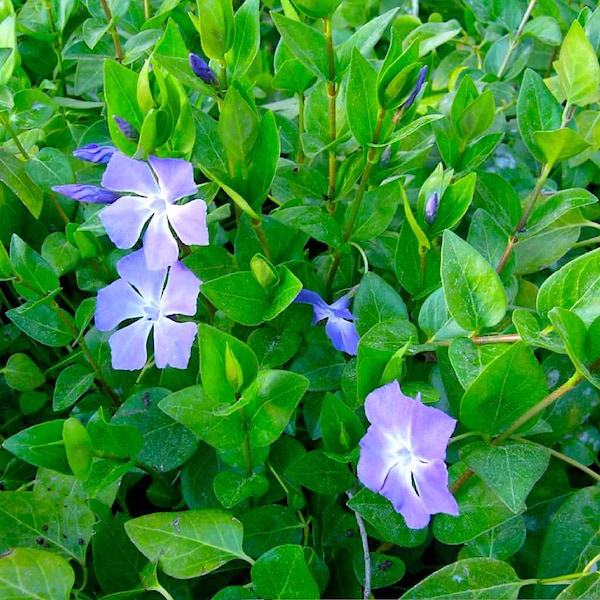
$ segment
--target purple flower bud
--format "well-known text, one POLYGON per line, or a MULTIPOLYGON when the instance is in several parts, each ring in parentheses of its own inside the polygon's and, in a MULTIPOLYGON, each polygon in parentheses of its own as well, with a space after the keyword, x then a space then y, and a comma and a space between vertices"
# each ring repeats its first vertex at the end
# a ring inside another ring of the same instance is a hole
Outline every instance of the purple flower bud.
POLYGON ((73 151, 73 156, 82 160, 98 164, 107 164, 111 157, 117 150, 115 147, 107 145, 101 145, 94 143, 78 148, 73 151))
POLYGON ((424 83, 428 68, 427 64, 420 69, 419 73, 418 78, 413 91, 408 98, 402 108, 405 110, 407 110, 412 106, 424 83))
POLYGON ((437 192, 434 192, 429 198, 426 203, 425 208, 425 218, 426 222, 430 225, 434 222, 438 211, 439 205, 439 197, 437 192))
POLYGON ((111 204, 121 196, 112 191, 90 184, 66 184, 54 186, 51 189, 56 192, 75 200, 82 202, 100 204, 111 204))
POLYGON ((132 141, 137 142, 139 138, 139 134, 137 130, 126 120, 120 117, 115 115, 113 118, 117 126, 123 135, 132 141))
POLYGON ((191 68, 195 75, 207 84, 212 85, 217 84, 217 79, 215 75, 207 63, 199 56, 193 53, 190 53, 189 58, 189 63, 191 68))

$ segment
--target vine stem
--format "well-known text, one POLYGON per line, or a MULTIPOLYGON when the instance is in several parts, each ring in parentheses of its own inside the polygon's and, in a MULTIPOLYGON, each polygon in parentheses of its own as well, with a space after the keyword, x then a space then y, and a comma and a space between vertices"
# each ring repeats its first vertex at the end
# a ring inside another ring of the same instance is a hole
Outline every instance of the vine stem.
POLYGON ((329 141, 330 145, 328 157, 328 166, 329 170, 328 177, 328 196, 327 201, 328 211, 332 214, 335 210, 335 183, 337 163, 335 144, 336 136, 336 100, 337 92, 335 80, 335 56, 332 33, 332 24, 330 18, 324 18, 324 24, 329 67, 329 79, 327 82, 327 89, 329 116, 329 141))
MULTIPOLYGON (((478 336, 469 337, 470 341, 477 345, 482 345, 500 343, 515 343, 521 341, 521 336, 518 334, 499 334, 501 335, 478 336)), ((439 346, 450 346, 453 340, 427 340, 424 345, 439 346)))
POLYGON ((52 8, 49 0, 44 0, 44 4, 48 17, 50 27, 52 34, 56 36, 53 40, 53 47, 56 53, 57 59, 57 70, 59 81, 59 90, 62 94, 66 93, 66 85, 63 66, 62 51, 62 33, 56 28, 56 24, 52 12, 52 8))
MULTIPOLYGON (((364 560, 365 578, 365 584, 363 590, 363 600, 369 600, 371 593, 371 566, 370 553, 368 543, 368 537, 365 525, 361 515, 355 511, 354 512, 362 543, 364 560)), ((352 499, 354 495, 349 489, 346 493, 349 499, 352 499)))
POLYGON ((498 78, 502 77, 509 63, 511 57, 514 51, 517 47, 519 43, 519 39, 530 16, 538 0, 531 0, 521 21, 514 38, 509 41, 509 46, 506 54, 497 74, 498 78))
POLYGON ((122 64, 123 58, 124 58, 120 41, 116 27, 116 25, 112 22, 113 16, 106 0, 100 0, 107 21, 110 25, 110 31, 114 46, 118 62, 122 64))
MULTIPOLYGON (((378 113, 376 125, 373 137, 373 144, 369 149, 367 156, 367 161, 354 199, 350 209, 348 220, 344 228, 342 237, 344 242, 347 242, 351 236, 364 194, 367 188, 371 171, 373 167, 378 150, 375 145, 378 144, 381 131, 386 112, 384 109, 380 109, 378 113)), ((341 251, 337 250, 326 282, 326 296, 329 296, 333 282, 341 260, 341 251)))
POLYGON ((6 129, 9 135, 17 147, 22 156, 27 161, 30 157, 28 153, 22 144, 18 137, 9 120, 0 111, 0 119, 3 125, 6 129))

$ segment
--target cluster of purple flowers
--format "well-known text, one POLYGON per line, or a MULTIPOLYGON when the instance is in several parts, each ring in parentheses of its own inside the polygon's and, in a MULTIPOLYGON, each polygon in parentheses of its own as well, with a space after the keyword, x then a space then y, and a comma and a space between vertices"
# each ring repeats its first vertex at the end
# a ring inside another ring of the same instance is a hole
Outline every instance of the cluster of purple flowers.
POLYGON ((107 165, 100 186, 77 184, 57 185, 52 190, 79 201, 107 204, 98 214, 109 238, 120 249, 133 249, 142 234, 142 248, 123 258, 117 263, 117 270, 121 278, 99 291, 95 319, 97 329, 109 332, 125 320, 139 319, 114 333, 109 339, 113 368, 125 370, 140 370, 147 361, 146 345, 150 332, 154 329, 154 349, 156 365, 160 368, 168 366, 182 369, 187 367, 197 326, 190 322, 181 323, 171 318, 177 315, 194 315, 201 281, 179 261, 180 245, 207 245, 209 241, 206 219, 206 203, 199 198, 180 205, 179 200, 197 193, 192 164, 181 159, 149 157, 148 162, 132 159, 110 146, 92 144, 75 150, 74 155, 80 159, 107 165))

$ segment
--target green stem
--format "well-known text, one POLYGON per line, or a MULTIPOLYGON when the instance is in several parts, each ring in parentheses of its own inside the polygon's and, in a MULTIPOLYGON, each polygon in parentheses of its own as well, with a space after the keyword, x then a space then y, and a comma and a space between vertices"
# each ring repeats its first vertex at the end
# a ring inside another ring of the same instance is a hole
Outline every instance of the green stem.
POLYGON ((148 21, 150 18, 150 4, 149 0, 143 0, 144 8, 144 16, 146 21, 148 21))
POLYGON ((224 60, 220 62, 221 72, 221 89, 224 94, 228 88, 227 67, 225 62, 224 60))
POLYGON ((554 577, 548 578, 542 578, 533 582, 542 585, 553 585, 562 583, 567 584, 582 577, 588 573, 582 572, 577 573, 573 573, 554 577))
POLYGON ((335 55, 333 43, 331 18, 324 18, 325 34, 326 39, 329 68, 329 81, 327 81, 327 88, 329 115, 329 141, 330 145, 328 159, 328 164, 329 170, 328 177, 329 181, 328 190, 328 198, 327 202, 329 213, 335 212, 335 182, 337 163, 335 144, 336 136, 336 97, 337 93, 335 79, 335 55))
POLYGON ((580 470, 599 482, 600 482, 600 475, 581 463, 562 453, 526 438, 523 438, 519 436, 513 436, 511 439, 524 443, 537 446, 548 449, 551 455, 558 459, 580 470))
POLYGON ((107 21, 110 25, 110 32, 113 42, 117 59, 119 63, 122 63, 124 56, 122 50, 118 33, 116 27, 116 25, 113 21, 113 16, 106 0, 100 0, 107 21))
POLYGON ((298 148, 296 162, 301 165, 304 161, 304 156, 302 142, 302 135, 305 130, 304 110, 305 104, 305 100, 304 93, 302 92, 298 94, 299 105, 298 126, 298 148))
POLYGON ((270 261, 272 261, 272 256, 268 242, 264 230, 262 226, 262 222, 257 220, 253 220, 252 225, 257 235, 260 244, 265 254, 265 257, 270 261))
POLYGON ((9 121, 1 111, 0 113, 0 120, 18 149, 24 159, 27 160, 30 158, 29 155, 23 146, 9 121))
MULTIPOLYGON (((501 335, 478 336, 474 336, 470 338, 470 341, 477 345, 482 345, 500 343, 513 343, 521 341, 521 336, 518 334, 499 334, 501 335)), ((424 345, 443 346, 441 347, 450 346, 453 340, 441 340, 437 341, 433 340, 427 340, 424 345)))
POLYGON ((57 30, 55 21, 52 12, 52 8, 49 0, 44 0, 44 4, 48 17, 50 29, 53 35, 53 47, 57 57, 57 71, 59 82, 59 91, 62 95, 66 93, 66 85, 63 66, 62 51, 62 33, 57 30))
POLYGON ((511 57, 520 42, 520 37, 529 18, 538 0, 531 0, 521 21, 514 38, 510 40, 508 49, 503 61, 498 71, 497 76, 500 79, 503 75, 509 63, 511 57))

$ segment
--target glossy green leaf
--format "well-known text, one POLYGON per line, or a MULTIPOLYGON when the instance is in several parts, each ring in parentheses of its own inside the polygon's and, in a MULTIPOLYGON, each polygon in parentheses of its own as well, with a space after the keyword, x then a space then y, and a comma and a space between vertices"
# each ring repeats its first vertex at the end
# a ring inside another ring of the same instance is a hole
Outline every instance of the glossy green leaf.
POLYGON ((422 599, 435 600, 439 599, 458 600, 467 597, 506 600, 517 600, 520 588, 525 582, 520 580, 511 566, 505 562, 489 558, 474 558, 462 560, 446 566, 426 578, 401 596, 401 600, 422 599))
POLYGON ((281 209, 271 214, 274 218, 288 226, 306 233, 312 237, 337 249, 341 248, 344 244, 341 227, 331 216, 324 211, 314 206, 295 206, 281 209))
POLYGON ((31 548, 15 548, 0 556, 0 596, 7 599, 12 598, 51 598, 55 600, 65 600, 69 597, 75 581, 75 574, 68 561, 60 556, 44 551, 31 548))
POLYGON ((459 553, 459 559, 481 557, 493 558, 500 560, 504 560, 513 556, 520 550, 526 539, 527 533, 523 515, 518 515, 512 519, 506 521, 473 539, 464 546, 459 553))
POLYGON ((265 494, 269 487, 269 483, 267 479, 260 475, 254 475, 250 477, 246 477, 236 472, 227 470, 221 472, 216 475, 213 481, 213 485, 216 496, 224 508, 228 509, 249 498, 258 498, 265 494))
POLYGON ((562 117, 562 108, 543 81, 540 75, 531 69, 527 69, 524 74, 517 104, 517 115, 519 130, 523 140, 534 157, 541 161, 545 161, 545 156, 533 138, 536 131, 551 131, 560 128, 562 117))
POLYGON ((228 65, 232 72, 233 78, 239 78, 243 76, 251 65, 259 49, 260 39, 259 0, 252 0, 243 4, 235 13, 234 20, 235 30, 233 44, 226 57, 228 65))
POLYGON ((339 494, 350 488, 354 478, 347 465, 338 462, 330 458, 321 450, 314 450, 306 454, 297 460, 286 470, 285 475, 302 486, 319 493, 326 494, 339 494))
POLYGON ((319 591, 317 585, 310 572, 301 546, 293 545, 280 545, 262 555, 252 567, 251 572, 253 588, 257 595, 264 598, 281 599, 294 599, 315 598, 319 597, 319 591))
POLYGON ((348 112, 348 123, 355 138, 361 146, 366 147, 375 141, 375 134, 379 108, 376 95, 377 74, 375 70, 357 49, 353 49, 351 58, 348 84, 346 92, 346 108, 348 112))
MULTIPOLYGON (((370 558, 371 576, 370 580, 371 588, 376 589, 385 588, 396 583, 402 578, 405 573, 406 569, 404 562, 399 558, 393 555, 384 554, 379 552, 370 552, 370 558)), ((354 569, 357 577, 363 586, 365 582, 365 563, 364 556, 357 554, 354 559, 354 569)))
POLYGON ((367 191, 364 195, 359 209, 356 218, 350 239, 352 241, 364 241, 371 240, 383 233, 388 227, 393 219, 398 208, 398 198, 401 192, 399 182, 396 180, 382 185, 375 189, 367 191))
POLYGON ((476 344, 466 337, 458 337, 452 341, 448 350, 448 355, 455 373, 463 388, 466 389, 474 382, 484 369, 499 356, 510 348, 510 344, 476 344))
POLYGON ((572 583, 557 596, 557 600, 570 600, 592 598, 600 595, 600 573, 596 572, 589 572, 572 583))
POLYGON ((508 442, 501 445, 488 445, 481 443, 473 443, 462 449, 460 455, 463 462, 481 478, 514 513, 521 512, 524 503, 529 493, 537 481, 544 473, 549 463, 550 457, 550 451, 542 446, 508 442))
POLYGON ((556 162, 570 158, 586 150, 589 146, 588 142, 578 133, 574 129, 562 128, 551 131, 537 131, 533 133, 533 141, 545 157, 545 162, 553 166, 556 162))
POLYGON ((546 279, 540 288, 537 299, 537 311, 544 316, 554 307, 558 307, 570 310, 579 316, 588 327, 600 314, 600 248, 570 261, 546 279))
POLYGON ((53 347, 65 346, 72 342, 75 337, 75 330, 72 317, 65 311, 57 307, 53 308, 45 304, 27 303, 15 309, 11 309, 6 312, 6 316, 22 331, 35 340, 45 345, 53 347))
POLYGON ((455 122, 458 131, 463 139, 468 142, 484 134, 493 122, 495 115, 495 108, 494 97, 491 90, 487 90, 470 102, 461 112, 455 122))
MULTIPOLYGON (((429 237, 433 239, 444 232, 444 231, 453 227, 459 222, 467 211, 473 198, 476 180, 476 175, 471 173, 448 186, 444 191, 439 201, 438 211, 432 224, 427 232, 429 237)), ((424 212, 424 205, 428 198, 421 197, 420 204, 424 212)))
POLYGON ((207 56, 218 60, 222 60, 227 51, 231 48, 234 42, 235 24, 233 10, 231 2, 224 0, 205 0, 198 5, 198 12, 199 30, 203 50, 207 56))
POLYGON ((519 197, 513 186, 505 179, 496 173, 484 172, 477 172, 475 192, 473 200, 476 207, 485 209, 494 219, 506 233, 512 235, 521 215, 521 206, 519 197))
POLYGON ((373 326, 390 319, 404 317, 408 320, 408 314, 406 305, 397 291, 378 275, 369 271, 362 279, 353 302, 353 313, 356 319, 356 324, 359 334, 364 334, 373 326))
POLYGON ((298 332, 286 330, 279 332, 269 327, 263 327, 253 331, 248 338, 247 342, 258 358, 261 367, 266 368, 272 368, 281 366, 289 360, 296 354, 302 343, 302 335, 298 332))
POLYGON ((596 53, 586 35, 584 29, 578 21, 574 19, 562 43, 558 59, 554 64, 558 77, 559 83, 568 103, 583 106, 598 101, 600 82, 600 67, 596 53))
POLYGON ((332 394, 327 393, 324 398, 319 420, 324 444, 325 448, 330 452, 345 454, 355 448, 365 431, 357 415, 341 400, 332 394))
MULTIPOLYGON (((507 242, 507 238, 506 234, 501 227, 488 212, 482 209, 477 209, 472 218, 467 239, 468 243, 476 249, 490 265, 496 269, 499 264, 506 249, 507 242)), ((514 256, 511 254, 506 261, 502 274, 504 278, 512 272, 515 263, 514 256)))
POLYGON ((460 420, 472 430, 495 434, 500 433, 547 395, 546 379, 536 358, 531 349, 522 342, 518 342, 486 366, 465 392, 460 407, 460 420))
POLYGON ((482 328, 496 325, 505 315, 507 303, 505 291, 499 278, 490 264, 471 246, 448 229, 443 237, 441 275, 445 298, 451 315, 461 327, 471 331, 478 331, 482 328))
POLYGON ((59 280, 51 266, 34 250, 19 237, 18 235, 14 234, 11 239, 10 248, 10 256, 11 262, 15 271, 24 284, 15 283, 15 287, 22 296, 28 300, 33 300, 59 288, 59 280))
POLYGON ((90 389, 94 381, 95 376, 93 371, 87 366, 83 364, 74 364, 61 371, 56 380, 53 397, 53 410, 57 412, 68 409, 84 394, 90 389))
POLYGON ((45 378, 39 368, 31 359, 28 355, 21 353, 17 353, 10 356, 2 370, 6 383, 9 387, 18 391, 26 391, 35 389, 44 383, 45 378))
POLYGON ((271 13, 272 18, 275 25, 279 31, 286 44, 295 57, 314 73, 318 77, 324 79, 329 79, 329 68, 327 47, 325 36, 314 28, 306 24, 288 18, 276 13, 271 13))
POLYGON ((228 514, 222 511, 206 509, 175 512, 148 514, 128 521, 125 525, 126 533, 138 549, 151 561, 158 561, 161 568, 167 575, 180 579, 197 577, 214 570, 234 559, 250 560, 242 549, 243 528, 240 522, 228 514))

